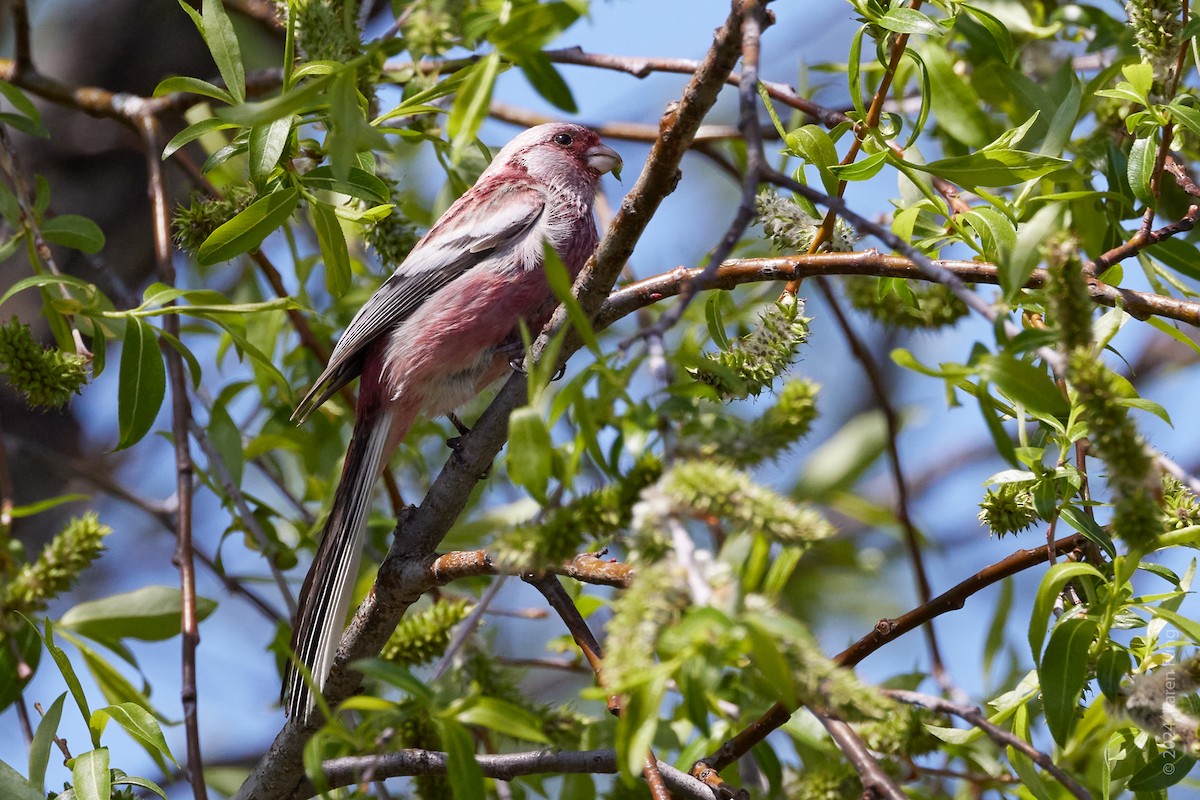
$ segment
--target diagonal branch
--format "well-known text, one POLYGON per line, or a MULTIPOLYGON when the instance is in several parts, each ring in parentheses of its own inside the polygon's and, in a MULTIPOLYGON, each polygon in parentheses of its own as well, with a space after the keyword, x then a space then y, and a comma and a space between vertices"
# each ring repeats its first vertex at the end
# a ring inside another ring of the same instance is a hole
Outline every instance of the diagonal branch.
POLYGON ((1014 734, 990 722, 978 707, 955 703, 943 699, 906 690, 884 690, 886 695, 902 703, 922 706, 932 711, 957 716, 978 728, 1001 747, 1011 747, 1025 755, 1048 772, 1079 800, 1092 800, 1089 792, 1053 762, 1049 756, 1014 734))

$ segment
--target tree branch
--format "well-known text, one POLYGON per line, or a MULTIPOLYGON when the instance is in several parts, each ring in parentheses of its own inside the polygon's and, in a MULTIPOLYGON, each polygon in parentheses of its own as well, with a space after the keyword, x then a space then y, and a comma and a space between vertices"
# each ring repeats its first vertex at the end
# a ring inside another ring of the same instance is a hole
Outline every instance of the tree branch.
MULTIPOLYGON (((542 750, 496 755, 480 754, 475 758, 484 776, 501 780, 511 780, 520 776, 540 774, 615 774, 618 770, 616 752, 610 750, 564 751, 542 750)), ((355 785, 367 773, 375 779, 420 775, 444 775, 447 771, 447 755, 442 752, 406 749, 384 754, 338 758, 323 762, 323 769, 328 785, 332 788, 355 785)), ((718 796, 701 782, 667 764, 659 764, 665 785, 679 798, 689 800, 719 800, 718 796)), ((297 791, 297 796, 307 798, 317 794, 315 787, 306 780, 297 791)))
MULTIPOLYGON (((199 641, 194 558, 192 543, 192 499, 194 466, 189 447, 188 431, 192 416, 182 355, 164 340, 160 340, 160 348, 165 356, 171 393, 172 427, 179 508, 176 516, 177 544, 174 560, 180 572, 181 594, 182 683, 181 692, 188 753, 187 772, 195 800, 207 800, 201 752, 196 681, 196 651, 199 641)), ((161 131, 157 118, 145 114, 137 119, 144 140, 154 231, 155 257, 160 279, 168 286, 175 286, 175 272, 171 259, 170 222, 166 186, 159 155, 162 151, 161 131)), ((167 314, 163 321, 163 330, 176 340, 180 337, 179 315, 167 314)))
MULTIPOLYGON (((857 275, 928 280, 927 273, 905 257, 884 255, 873 249, 851 253, 827 253, 729 260, 722 264, 710 284, 711 289, 729 289, 748 283, 812 277, 819 275, 857 275)), ((1191 301, 1115 287, 1095 279, 1088 279, 1087 289, 1093 301, 1100 305, 1122 308, 1136 318, 1143 319, 1155 316, 1176 320, 1200 328, 1200 302, 1191 301)), ((676 295, 701 270, 678 267, 672 270, 622 287, 610 296, 595 321, 599 327, 605 327, 639 309, 676 295)), ((998 267, 985 262, 944 260, 930 262, 939 269, 953 274, 962 282, 999 285, 998 267)), ((1046 271, 1037 268, 1024 285, 1028 288, 1041 288, 1046 282, 1046 271)))
POLYGON ((1023 739, 991 723, 978 707, 955 703, 943 699, 906 690, 884 690, 884 694, 902 703, 922 706, 936 712, 960 717, 978 728, 1001 747, 1012 747, 1021 752, 1048 772, 1079 800, 1091 800, 1091 794, 1054 763, 1048 755, 1038 750, 1023 739))

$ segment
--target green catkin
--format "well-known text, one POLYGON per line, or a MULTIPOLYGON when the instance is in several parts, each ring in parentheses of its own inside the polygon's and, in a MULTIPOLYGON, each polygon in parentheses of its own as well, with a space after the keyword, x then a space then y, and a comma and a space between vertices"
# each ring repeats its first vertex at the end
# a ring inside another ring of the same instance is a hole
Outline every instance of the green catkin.
POLYGON ((72 395, 79 393, 88 380, 87 358, 55 348, 44 348, 34 340, 28 327, 14 318, 10 323, 0 326, 0 374, 5 376, 12 387, 23 395, 30 408, 61 408, 68 403, 72 395))
POLYGON ((466 600, 457 599, 453 600, 438 600, 431 606, 418 613, 407 615, 403 618, 381 651, 381 658, 408 667, 419 666, 440 657, 445 651, 451 639, 452 629, 468 615, 471 607, 466 600))
POLYGON ((792 295, 787 295, 761 313, 758 325, 746 336, 730 343, 728 348, 715 353, 706 354, 708 365, 703 362, 689 371, 696 380, 713 387, 722 399, 740 399, 751 395, 756 396, 773 385, 775 379, 784 373, 796 360, 800 346, 807 340, 810 318, 803 317, 804 303, 792 295))
POLYGON ((786 796, 795 800, 859 800, 864 794, 863 784, 855 768, 843 759, 834 757, 823 759, 814 759, 811 765, 807 764, 801 773, 787 785, 786 796))
MULTIPOLYGON (((399 709, 402 718, 396 726, 396 740, 400 747, 433 751, 443 750, 443 742, 435 724, 424 706, 410 700, 402 703, 399 709)), ((415 796, 425 800, 453 800, 454 796, 449 780, 445 775, 419 775, 412 778, 416 791, 415 796)))
MULTIPOLYGON (((822 220, 812 215, 794 201, 765 190, 756 197, 756 219, 777 251, 791 253, 808 253, 817 233, 822 224, 822 220)), ((834 252, 850 252, 857 237, 855 231, 845 220, 837 218, 828 249, 834 252)))
POLYGON ((1200 524, 1200 500, 1187 486, 1172 476, 1164 475, 1162 479, 1162 526, 1168 530, 1176 530, 1200 524))
POLYGON ((752 466, 780 455, 808 433, 817 413, 816 396, 820 389, 819 384, 807 379, 794 379, 786 382, 778 393, 776 403, 762 415, 749 421, 733 415, 724 416, 717 419, 707 415, 701 416, 694 425, 689 425, 677 449, 677 456, 721 460, 740 467, 752 466))
POLYGON ((1006 483, 988 489, 983 500, 980 504, 979 521, 995 535, 1001 537, 1008 534, 1017 534, 1029 528, 1040 519, 1037 513, 1033 495, 1028 486, 1016 483, 1006 483))
POLYGON ((1057 327, 1061 349, 1068 353, 1078 348, 1090 348, 1092 343, 1092 317, 1093 305, 1084 280, 1082 266, 1078 256, 1078 243, 1073 240, 1067 240, 1046 247, 1047 279, 1044 289, 1051 324, 1057 327))
POLYGON ((648 510, 639 524, 642 528, 658 526, 656 519, 679 513, 722 520, 731 531, 748 531, 785 544, 803 546, 832 536, 836 530, 814 509, 801 505, 757 483, 747 474, 729 465, 711 461, 680 461, 658 483, 643 494, 644 508, 648 510))
POLYGON ((1152 66, 1156 88, 1160 90, 1165 87, 1173 74, 1180 49, 1185 44, 1181 36, 1183 25, 1181 0, 1128 0, 1125 5, 1130 27, 1144 62, 1152 66))
POLYGON ((662 465, 655 456, 645 455, 624 475, 615 482, 595 491, 581 495, 565 505, 547 509, 538 522, 518 526, 505 532, 497 538, 490 549, 496 562, 501 565, 531 569, 563 562, 575 556, 586 543, 611 537, 629 526, 633 508, 642 491, 662 475, 662 465))
POLYGON ((1116 377, 1089 349, 1080 348, 1070 354, 1067 369, 1068 379, 1078 392, 1081 403, 1084 407, 1092 450, 1107 466, 1107 482, 1115 495, 1113 525, 1114 534, 1135 546, 1146 546, 1161 530, 1161 511, 1152 491, 1153 469, 1152 459, 1125 406, 1120 403, 1116 377))
POLYGON ((880 279, 869 277, 848 277, 842 282, 846 296, 854 308, 869 314, 884 325, 905 329, 936 329, 951 326, 969 313, 968 307, 947 286, 937 283, 923 283, 916 281, 904 281, 907 291, 911 296, 911 301, 902 298, 895 292, 880 293, 880 279))
POLYGON ((1126 407, 1120 402, 1121 392, 1117 377, 1094 352, 1091 323, 1092 310, 1075 244, 1068 240, 1047 246, 1048 279, 1046 290, 1046 301, 1051 320, 1058 330, 1061 351, 1066 354, 1066 378, 1077 393, 1087 424, 1092 451, 1106 464, 1108 483, 1114 496, 1113 533, 1134 546, 1145 546, 1162 530, 1161 511, 1155 496, 1158 485, 1151 456, 1126 407))
POLYGON ((67 590, 79 576, 103 551, 103 539, 112 532, 110 527, 100 524, 96 513, 91 512, 73 520, 46 545, 36 562, 24 565, 5 589, 2 599, 6 617, 17 611, 26 614, 42 611, 50 600, 67 590))
MULTIPOLYGON (((297 47, 304 56, 313 61, 322 60, 338 61, 344 63, 360 55, 362 48, 357 27, 357 2, 353 0, 300 0, 290 5, 296 14, 295 25, 297 47)), ((282 3, 282 10, 285 14, 289 3, 282 3)))
POLYGON ((174 242, 181 250, 194 255, 207 238, 219 227, 230 220, 256 200, 256 191, 249 186, 234 185, 227 188, 223 197, 215 198, 199 192, 193 193, 190 204, 176 208, 172 224, 174 242))

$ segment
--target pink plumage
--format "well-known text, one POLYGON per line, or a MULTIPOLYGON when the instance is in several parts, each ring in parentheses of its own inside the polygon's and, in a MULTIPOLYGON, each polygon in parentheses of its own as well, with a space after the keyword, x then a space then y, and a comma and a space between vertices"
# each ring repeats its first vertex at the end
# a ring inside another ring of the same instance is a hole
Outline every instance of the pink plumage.
MULTIPOLYGON (((294 414, 300 421, 357 375, 362 375, 354 430, 323 537, 302 589, 292 643, 296 659, 306 667, 318 689, 322 689, 333 663, 358 569, 373 487, 388 459, 420 414, 437 415, 453 411, 507 372, 521 319, 536 333, 557 305, 543 271, 544 247, 550 243, 572 276, 577 274, 597 244, 592 205, 600 176, 621 164, 618 154, 602 144, 594 131, 578 125, 554 123, 530 128, 506 145, 472 188, 453 204, 356 315, 337 344, 326 368, 294 414)), ((307 685, 294 665, 285 680, 286 713, 307 717, 314 707, 307 685)))

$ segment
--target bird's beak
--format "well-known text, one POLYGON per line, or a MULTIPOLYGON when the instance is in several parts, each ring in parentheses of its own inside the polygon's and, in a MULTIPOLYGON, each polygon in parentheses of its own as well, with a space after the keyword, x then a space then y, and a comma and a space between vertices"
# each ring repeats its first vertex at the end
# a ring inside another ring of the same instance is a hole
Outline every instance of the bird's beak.
POLYGON ((602 144, 598 144, 585 151, 585 159, 588 166, 601 174, 612 172, 619 178, 620 170, 623 162, 620 156, 612 149, 602 144))

